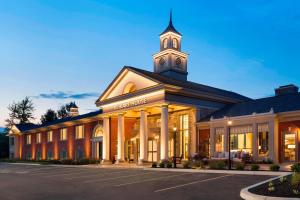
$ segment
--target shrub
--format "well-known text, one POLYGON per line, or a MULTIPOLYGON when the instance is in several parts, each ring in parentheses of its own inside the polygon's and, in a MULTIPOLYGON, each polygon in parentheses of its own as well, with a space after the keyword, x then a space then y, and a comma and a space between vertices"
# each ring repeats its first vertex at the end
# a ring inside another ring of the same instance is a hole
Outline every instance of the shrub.
POLYGON ((273 182, 271 180, 268 185, 268 191, 271 192, 275 191, 275 187, 273 182))
POLYGON ((291 180, 291 185, 292 187, 297 189, 299 187, 300 181, 300 173, 293 173, 291 180))
POLYGON ((164 162, 160 162, 159 165, 160 168, 164 168, 165 167, 165 163, 164 162))
POLYGON ((245 166, 243 163, 237 163, 236 166, 236 170, 244 170, 245 166))
POLYGON ((254 171, 258 171, 260 168, 261 167, 257 164, 252 164, 251 166, 251 170, 254 171))
POLYGON ((193 161, 192 166, 196 168, 204 168, 204 162, 201 160, 195 160, 197 161, 193 161))
POLYGON ((279 165, 273 164, 270 166, 270 170, 273 171, 279 171, 280 167, 279 165))
POLYGON ((152 168, 157 168, 157 163, 155 162, 152 163, 152 168))
POLYGON ((172 161, 171 163, 170 161, 166 163, 167 168, 172 168, 172 161))
POLYGON ((183 164, 183 168, 188 169, 189 169, 193 166, 192 165, 191 161, 185 161, 183 164))
POLYGON ((209 168, 211 169, 215 169, 220 170, 225 168, 225 162, 223 161, 210 161, 209 164, 209 168))
POLYGON ((81 159, 78 161, 79 166, 80 165, 85 165, 89 164, 90 160, 89 162, 89 159, 85 158, 81 159))
POLYGON ((291 166, 291 170, 294 172, 298 172, 296 173, 300 172, 300 163, 296 163, 291 166))
POLYGON ((65 160, 61 160, 61 164, 66 165, 71 165, 73 160, 67 159, 63 159, 65 160))
POLYGON ((90 159, 89 162, 89 164, 99 164, 100 162, 100 160, 96 159, 90 159))

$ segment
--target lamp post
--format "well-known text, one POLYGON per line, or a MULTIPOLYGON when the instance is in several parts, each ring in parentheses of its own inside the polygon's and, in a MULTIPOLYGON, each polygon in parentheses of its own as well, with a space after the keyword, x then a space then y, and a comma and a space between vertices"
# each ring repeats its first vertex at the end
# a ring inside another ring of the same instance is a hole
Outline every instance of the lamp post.
POLYGON ((173 147, 173 154, 174 152, 173 157, 173 165, 175 169, 176 167, 176 137, 177 129, 175 126, 173 129, 174 132, 173 137, 173 144, 174 142, 173 147))
POLYGON ((229 119, 227 122, 228 128, 228 169, 231 170, 231 148, 230 150, 231 146, 231 143, 230 130, 232 123, 233 122, 229 119))

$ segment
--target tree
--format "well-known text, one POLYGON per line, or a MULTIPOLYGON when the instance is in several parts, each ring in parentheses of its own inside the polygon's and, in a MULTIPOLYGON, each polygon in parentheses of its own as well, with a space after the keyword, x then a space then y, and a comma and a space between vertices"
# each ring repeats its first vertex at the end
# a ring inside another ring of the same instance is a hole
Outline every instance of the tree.
POLYGON ((6 126, 9 127, 14 124, 22 124, 29 123, 31 122, 29 121, 34 119, 33 115, 34 109, 35 111, 34 106, 32 101, 29 97, 25 97, 24 99, 16 103, 14 102, 8 106, 8 110, 10 111, 9 115, 9 119, 6 119, 6 126))
POLYGON ((0 158, 8 158, 9 156, 9 137, 8 137, 5 135, 9 132, 8 131, 6 128, 2 133, 0 130, 0 158))
POLYGON ((75 104, 75 102, 71 102, 69 103, 68 103, 60 107, 60 108, 57 112, 58 118, 60 119, 68 117, 70 117, 70 108, 74 106, 75 104))
POLYGON ((52 109, 48 109, 44 115, 42 115, 40 120, 42 124, 47 123, 45 122, 50 122, 58 119, 57 113, 53 110, 52 109))

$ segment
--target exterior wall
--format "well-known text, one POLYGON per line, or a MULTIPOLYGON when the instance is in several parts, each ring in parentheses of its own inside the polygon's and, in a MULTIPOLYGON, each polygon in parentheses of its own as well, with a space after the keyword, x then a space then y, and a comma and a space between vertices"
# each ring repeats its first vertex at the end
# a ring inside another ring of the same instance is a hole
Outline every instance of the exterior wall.
MULTIPOLYGON (((233 117, 229 119, 232 121, 231 129, 227 124, 228 119, 230 118, 214 119, 210 120, 208 124, 207 123, 208 128, 204 128, 200 129, 199 134, 199 149, 200 147, 200 143, 203 142, 200 138, 200 133, 207 132, 209 130, 209 138, 210 143, 209 146, 210 152, 209 152, 212 157, 215 153, 215 140, 216 128, 223 128, 224 132, 224 139, 223 144, 225 153, 228 149, 228 138, 229 130, 236 127, 243 126, 248 126, 252 127, 252 157, 254 160, 258 160, 263 159, 258 156, 258 133, 257 128, 259 124, 268 124, 269 129, 268 134, 269 132, 269 155, 268 157, 276 163, 279 162, 278 144, 279 139, 278 136, 278 120, 275 114, 271 113, 263 114, 255 114, 247 116, 233 117)), ((204 124, 200 122, 197 127, 200 127, 204 124)))
POLYGON ((93 132, 94 128, 98 123, 97 121, 82 124, 78 124, 66 127, 61 128, 67 128, 67 141, 60 141, 60 128, 50 129, 46 131, 34 133, 23 134, 19 136, 14 136, 15 140, 15 149, 11 150, 15 153, 15 159, 26 159, 26 157, 30 152, 32 160, 37 159, 38 152, 40 152, 40 159, 44 160, 48 159, 49 152, 52 152, 52 159, 56 160, 61 159, 60 156, 61 151, 64 150, 67 152, 67 159, 76 159, 76 150, 81 149, 83 152, 83 157, 90 159, 92 155, 92 144, 91 140, 93 136, 93 132), (79 125, 84 125, 84 138, 80 139, 75 139, 75 127, 79 125), (47 142, 47 135, 48 131, 52 131, 52 142, 47 142), (39 144, 36 143, 36 134, 41 132, 41 143, 39 144), (25 144, 27 134, 31 134, 31 144, 25 144))
POLYGON ((300 120, 296 120, 298 121, 293 121, 279 122, 279 130, 278 147, 277 151, 280 156, 279 155, 279 160, 280 162, 284 162, 283 157, 284 150, 283 137, 284 137, 283 134, 284 131, 288 131, 289 129, 296 132, 296 150, 295 148, 296 154, 296 162, 299 162, 300 160, 300 120))

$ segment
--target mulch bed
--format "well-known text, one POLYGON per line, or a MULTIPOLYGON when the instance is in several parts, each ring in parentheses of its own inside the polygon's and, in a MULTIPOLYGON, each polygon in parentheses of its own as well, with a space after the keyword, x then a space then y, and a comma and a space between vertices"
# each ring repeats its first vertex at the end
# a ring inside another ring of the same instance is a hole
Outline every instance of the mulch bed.
POLYGON ((286 175, 286 180, 283 182, 282 182, 278 179, 272 181, 275 190, 270 192, 269 187, 269 182, 263 184, 253 188, 249 189, 249 192, 259 195, 267 196, 280 197, 300 197, 300 194, 298 194, 296 195, 293 191, 293 189, 297 189, 300 193, 300 186, 299 184, 298 187, 294 188, 292 187, 291 182, 292 175, 288 175, 287 177, 286 175))

